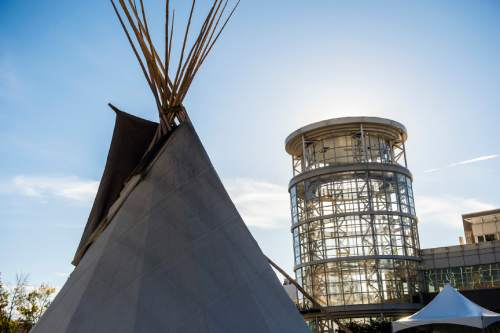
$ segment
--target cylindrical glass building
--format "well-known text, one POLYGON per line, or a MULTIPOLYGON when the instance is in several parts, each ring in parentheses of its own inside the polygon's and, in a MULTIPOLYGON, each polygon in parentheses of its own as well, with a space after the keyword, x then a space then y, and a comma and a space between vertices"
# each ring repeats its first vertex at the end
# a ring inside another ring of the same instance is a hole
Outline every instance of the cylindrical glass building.
MULTIPOLYGON (((407 167, 405 151, 406 129, 402 124, 386 119, 371 117, 348 117, 327 120, 308 125, 292 133, 286 140, 286 151, 292 156, 294 176, 290 182, 289 189, 291 199, 292 225, 296 279, 320 304, 328 309, 329 317, 352 318, 394 317, 416 310, 419 302, 417 269, 419 258, 419 242, 412 187, 412 176, 407 167)), ((316 332, 330 332, 331 322, 323 313, 304 311, 306 320, 316 332)), ((299 307, 305 310, 312 306, 309 301, 298 294, 299 307)))

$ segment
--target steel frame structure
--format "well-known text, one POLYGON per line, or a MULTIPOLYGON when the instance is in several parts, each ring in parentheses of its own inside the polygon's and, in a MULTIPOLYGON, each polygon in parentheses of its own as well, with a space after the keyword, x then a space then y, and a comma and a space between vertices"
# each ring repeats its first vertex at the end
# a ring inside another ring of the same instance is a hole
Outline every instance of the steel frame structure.
POLYGON ((420 250, 412 187, 412 177, 407 167, 405 143, 407 135, 403 125, 387 119, 367 117, 333 119, 305 126, 291 134, 286 141, 286 150, 292 157, 293 177, 289 185, 296 280, 324 309, 319 312, 312 311, 315 305, 298 293, 298 306, 303 310, 305 319, 316 333, 333 332, 334 326, 330 318, 367 318, 377 316, 395 316, 415 310, 420 302, 418 295, 420 282, 417 272, 420 250), (330 316, 325 316, 324 308, 330 312, 330 316))

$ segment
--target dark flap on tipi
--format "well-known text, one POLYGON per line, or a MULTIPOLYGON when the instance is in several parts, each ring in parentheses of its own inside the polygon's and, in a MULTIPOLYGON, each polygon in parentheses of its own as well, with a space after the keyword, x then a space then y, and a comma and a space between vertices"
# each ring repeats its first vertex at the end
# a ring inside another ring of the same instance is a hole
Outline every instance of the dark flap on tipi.
POLYGON ((116 114, 115 125, 111 143, 109 150, 105 167, 95 199, 86 225, 80 242, 73 260, 73 264, 76 265, 88 246, 91 235, 98 229, 100 224, 105 216, 111 205, 116 201, 125 182, 139 163, 152 140, 158 124, 129 114, 112 107, 116 114))

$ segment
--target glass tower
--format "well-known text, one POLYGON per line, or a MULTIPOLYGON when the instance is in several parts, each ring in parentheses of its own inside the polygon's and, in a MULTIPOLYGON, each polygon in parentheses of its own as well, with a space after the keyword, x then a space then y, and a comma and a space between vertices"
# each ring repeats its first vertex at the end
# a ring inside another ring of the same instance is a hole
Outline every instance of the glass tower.
MULTIPOLYGON (((328 312, 330 317, 361 320, 376 317, 396 317, 416 310, 420 301, 418 295, 418 278, 419 246, 417 225, 412 188, 412 176, 407 167, 405 147, 407 132, 403 125, 391 120, 371 117, 350 117, 326 120, 306 126, 292 133, 286 140, 286 150, 293 158, 293 177, 289 185, 291 201, 292 228, 296 279, 328 312)), ((332 332, 332 323, 324 314, 311 311, 312 304, 299 293, 298 304, 311 327, 315 332, 332 332)))

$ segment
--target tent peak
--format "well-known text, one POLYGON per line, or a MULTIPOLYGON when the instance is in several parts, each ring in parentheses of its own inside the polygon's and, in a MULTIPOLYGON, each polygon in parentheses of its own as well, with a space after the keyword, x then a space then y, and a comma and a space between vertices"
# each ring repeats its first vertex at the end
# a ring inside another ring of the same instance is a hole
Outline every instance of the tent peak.
POLYGON ((500 314, 494 312, 484 308, 469 300, 448 283, 447 283, 441 291, 436 295, 432 301, 419 311, 412 315, 393 322, 393 333, 407 328, 433 324, 450 324, 474 327, 480 328, 484 328, 496 322, 500 321, 500 314))

